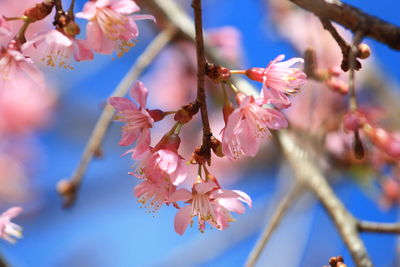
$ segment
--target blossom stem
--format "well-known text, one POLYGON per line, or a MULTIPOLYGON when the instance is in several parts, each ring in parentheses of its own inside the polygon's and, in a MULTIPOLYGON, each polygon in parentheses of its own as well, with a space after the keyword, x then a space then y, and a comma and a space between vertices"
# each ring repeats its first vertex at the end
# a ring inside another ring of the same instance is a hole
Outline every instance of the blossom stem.
POLYGON ((241 91, 229 80, 227 80, 228 83, 230 87, 235 93, 239 93, 241 91))
POLYGON ((233 74, 244 74, 245 75, 246 74, 246 70, 230 70, 230 73, 233 74))
POLYGON ((195 24, 196 47, 197 63, 197 96, 196 100, 200 105, 200 109, 202 121, 203 129, 203 142, 201 148, 202 152, 207 159, 208 163, 210 163, 211 153, 211 139, 210 139, 212 135, 209 123, 205 89, 206 63, 204 43, 203 33, 202 12, 201 0, 193 0, 192 5, 194 10, 195 24))
POLYGON ((25 20, 26 18, 26 16, 23 16, 19 17, 5 17, 3 18, 7 21, 20 20, 25 20))
POLYGON ((22 44, 26 42, 25 33, 31 22, 29 20, 25 20, 23 25, 22 25, 15 38, 20 44, 22 44))

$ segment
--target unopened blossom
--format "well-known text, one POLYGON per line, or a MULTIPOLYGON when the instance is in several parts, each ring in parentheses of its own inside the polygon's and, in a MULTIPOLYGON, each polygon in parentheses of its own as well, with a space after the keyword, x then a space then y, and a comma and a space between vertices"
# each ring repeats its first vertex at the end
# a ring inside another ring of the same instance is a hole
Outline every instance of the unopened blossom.
POLYGON ((11 30, 9 25, 7 21, 4 17, 5 16, 0 15, 0 36, 7 36, 11 35, 11 30))
POLYGON ((252 96, 246 96, 242 94, 238 94, 237 99, 239 103, 239 107, 233 111, 229 117, 225 127, 222 132, 222 152, 230 159, 235 159, 242 155, 245 156, 255 156, 258 151, 261 138, 272 136, 269 129, 279 129, 286 128, 288 124, 286 119, 280 111, 270 108, 263 107, 260 99, 256 99, 252 96))
POLYGON ((140 9, 134 1, 130 0, 100 0, 96 1, 87 1, 82 12, 77 13, 76 16, 88 20, 87 29, 87 37, 90 45, 96 53, 111 54, 114 50, 118 50, 118 56, 120 56, 135 44, 129 40, 136 40, 139 34, 139 30, 135 20, 150 19, 155 21, 154 17, 150 15, 132 15, 132 13, 140 11, 140 9))
POLYGON ((23 54, 19 45, 15 40, 11 40, 6 47, 0 47, 0 90, 8 89, 18 87, 22 85, 26 86, 29 84, 41 88, 44 86, 44 80, 43 76, 41 72, 35 65, 31 59, 23 54))
POLYGON ((280 55, 268 64, 267 68, 252 68, 246 71, 246 75, 251 79, 263 83, 262 92, 266 104, 273 104, 280 108, 287 108, 291 104, 287 96, 297 93, 301 86, 305 84, 306 80, 306 74, 297 68, 293 68, 292 66, 297 63, 302 63, 304 59, 298 58, 294 58, 281 62, 285 57, 284 55, 280 55))
POLYGON ((172 202, 183 201, 189 204, 181 208, 176 215, 174 221, 175 231, 182 236, 190 222, 193 223, 193 218, 197 217, 200 232, 204 232, 207 222, 216 229, 223 230, 229 226, 229 222, 235 221, 229 212, 235 212, 239 214, 244 213, 245 209, 244 205, 240 202, 246 202, 251 208, 252 202, 249 196, 243 192, 235 190, 225 190, 221 189, 212 181, 208 181, 206 182, 199 179, 194 185, 191 192, 183 188, 176 191, 169 199, 172 202))
POLYGON ((11 220, 22 212, 22 208, 18 207, 12 207, 0 215, 0 238, 2 238, 7 241, 11 243, 16 243, 16 238, 21 238, 22 236, 22 228, 18 225, 12 222, 11 221, 11 220))
POLYGON ((27 49, 31 47, 37 48, 42 55, 42 60, 49 66, 53 67, 58 66, 67 69, 72 69, 68 62, 73 58, 77 61, 89 60, 93 59, 93 54, 90 48, 89 48, 86 40, 79 40, 67 35, 56 29, 54 29, 47 32, 39 35, 25 43, 22 48, 28 52, 33 52, 27 49))
POLYGON ((118 121, 124 122, 125 124, 122 128, 122 137, 118 145, 125 146, 131 145, 137 139, 136 151, 140 154, 147 150, 150 144, 150 133, 149 129, 153 126, 154 121, 146 108, 148 92, 147 88, 139 81, 135 82, 130 89, 130 97, 136 101, 136 103, 128 99, 120 97, 111 97, 108 102, 116 109, 117 113, 116 117, 118 121))

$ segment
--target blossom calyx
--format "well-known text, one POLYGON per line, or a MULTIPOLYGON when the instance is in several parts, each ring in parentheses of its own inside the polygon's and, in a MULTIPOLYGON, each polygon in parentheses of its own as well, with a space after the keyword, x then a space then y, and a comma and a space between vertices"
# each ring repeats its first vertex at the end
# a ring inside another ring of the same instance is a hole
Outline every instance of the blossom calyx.
POLYGON ((51 1, 47 0, 40 3, 38 3, 33 7, 26 10, 25 9, 24 16, 26 16, 29 20, 31 22, 33 22, 44 19, 46 16, 50 14, 54 6, 54 1, 51 1))
POLYGON ((198 111, 200 107, 200 106, 198 102, 194 102, 184 106, 178 111, 176 113, 174 117, 174 120, 182 124, 184 124, 188 122, 192 119, 193 115, 195 115, 198 111))
POLYGON ((175 152, 177 151, 180 145, 181 141, 181 140, 178 134, 174 133, 166 133, 168 134, 164 135, 157 145, 154 148, 156 151, 162 149, 168 149, 175 152))
POLYGON ((349 132, 353 132, 363 127, 363 126, 366 122, 366 118, 365 117, 361 112, 357 111, 351 111, 347 113, 346 113, 343 118, 343 124, 344 130, 349 132))
POLYGON ((156 122, 160 121, 165 118, 165 117, 167 114, 161 110, 159 109, 148 110, 149 115, 153 118, 154 122, 156 122))
POLYGON ((224 157, 224 155, 222 151, 222 142, 217 139, 213 136, 210 139, 211 148, 216 156, 220 157, 224 157))
POLYGON ((218 83, 219 82, 228 80, 230 78, 231 74, 229 69, 215 64, 207 63, 205 68, 205 72, 208 77, 212 80, 218 83))

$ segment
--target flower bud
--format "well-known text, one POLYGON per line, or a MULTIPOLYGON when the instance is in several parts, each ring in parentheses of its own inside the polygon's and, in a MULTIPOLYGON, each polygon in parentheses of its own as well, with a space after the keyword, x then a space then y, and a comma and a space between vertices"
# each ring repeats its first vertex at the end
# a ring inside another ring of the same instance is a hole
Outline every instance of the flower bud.
POLYGON ((357 111, 353 111, 346 113, 344 117, 343 118, 343 126, 345 131, 352 132, 356 131, 361 128, 364 124, 365 123, 365 119, 364 115, 357 111))
POLYGON ((357 129, 354 133, 354 138, 353 149, 354 155, 357 160, 364 160, 366 156, 366 152, 363 144, 361 139, 359 135, 359 131, 357 129))
POLYGON ((211 142, 211 147, 215 155, 219 157, 224 157, 224 155, 222 151, 222 143, 217 139, 213 136, 212 136, 210 140, 211 142))
POLYGON ((165 135, 164 135, 157 145, 156 145, 154 149, 157 150, 164 149, 168 149, 172 151, 177 151, 180 145, 181 141, 181 140, 178 134, 173 133, 169 133, 165 135))
POLYGON ((358 45, 358 52, 357 57, 361 59, 365 59, 369 57, 371 55, 371 51, 370 47, 366 44, 364 43, 362 43, 358 45))
POLYGON ((246 71, 246 76, 251 79, 258 82, 263 82, 264 72, 265 72, 265 68, 257 68, 253 67, 255 68, 251 68, 247 70, 246 71))
POLYGON ((212 80, 216 82, 219 82, 224 81, 230 78, 231 74, 229 69, 218 65, 208 63, 206 66, 206 75, 212 80))
POLYGON ((149 110, 148 112, 153 119, 155 123, 156 122, 160 121, 165 118, 166 114, 161 110, 159 109, 155 109, 153 110, 149 110))

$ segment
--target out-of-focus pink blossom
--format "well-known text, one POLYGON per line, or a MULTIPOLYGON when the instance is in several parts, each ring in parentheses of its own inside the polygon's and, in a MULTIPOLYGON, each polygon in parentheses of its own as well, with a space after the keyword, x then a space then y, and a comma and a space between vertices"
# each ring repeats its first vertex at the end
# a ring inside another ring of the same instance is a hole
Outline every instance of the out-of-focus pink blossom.
POLYGON ((256 100, 253 96, 246 96, 242 94, 238 94, 239 107, 233 111, 233 112, 229 117, 225 127, 222 132, 223 153, 230 159, 237 159, 240 155, 249 156, 255 156, 258 151, 261 138, 271 136, 269 129, 279 129, 286 128, 288 125, 287 121, 283 114, 279 111, 271 108, 266 108, 262 106, 261 99, 256 100))
POLYGON ((8 23, 4 17, 5 16, 0 15, 0 36, 9 36, 11 35, 11 31, 10 27, 8 23))
POLYGON ((137 140, 136 152, 140 154, 149 148, 150 142, 150 133, 149 128, 153 127, 154 120, 146 109, 148 91, 142 82, 138 81, 133 84, 130 90, 130 97, 136 101, 139 105, 139 107, 132 101, 128 99, 120 97, 110 97, 109 102, 117 111, 117 119, 125 124, 122 128, 122 137, 119 143, 122 146, 127 146, 131 144, 136 140, 137 140))
POLYGON ((32 47, 40 49, 39 51, 43 56, 42 60, 49 66, 56 66, 68 69, 72 69, 73 68, 69 65, 69 61, 73 56, 76 61, 80 61, 89 60, 93 59, 93 53, 89 48, 85 40, 78 40, 74 38, 66 36, 58 30, 54 29, 46 33, 41 34, 32 39, 25 43, 22 47, 24 51, 31 52, 28 48, 32 47))
POLYGON ((132 15, 132 13, 140 11, 140 9, 134 1, 128 0, 99 0, 97 1, 90 1, 86 2, 83 11, 76 14, 76 16, 88 20, 87 29, 87 36, 89 44, 94 51, 105 54, 111 54, 116 49, 122 53, 129 49, 134 44, 128 41, 138 38, 139 32, 138 27, 135 20, 150 19, 155 21, 154 17, 150 15, 132 15))
POLYGON ((283 62, 278 62, 283 60, 285 56, 284 55, 280 55, 268 64, 267 68, 252 68, 246 71, 246 75, 251 79, 263 83, 262 94, 264 98, 264 102, 268 104, 273 104, 278 108, 287 108, 291 104, 286 94, 293 94, 297 93, 301 86, 305 85, 306 79, 306 74, 297 68, 293 68, 292 66, 297 63, 302 63, 304 59, 298 58, 293 58, 283 62))
POLYGON ((18 216, 22 211, 22 207, 12 207, 7 210, 0 215, 0 238, 2 238, 7 241, 13 244, 17 242, 15 238, 21 238, 22 236, 22 228, 18 225, 10 221, 15 217, 18 216))
POLYGON ((12 40, 7 47, 1 47, 0 54, 0 90, 8 89, 23 86, 29 85, 30 84, 40 88, 44 87, 44 80, 43 76, 41 72, 35 65, 31 59, 23 54, 19 46, 16 41, 12 40))
POLYGON ((191 192, 186 189, 180 189, 171 195, 169 201, 172 202, 183 201, 190 204, 181 208, 176 215, 174 224, 175 230, 178 234, 183 235, 186 230, 188 225, 192 222, 193 216, 198 218, 199 231, 204 232, 206 222, 219 230, 223 230, 229 226, 229 222, 235 221, 231 216, 230 212, 235 212, 239 214, 244 213, 245 209, 244 205, 240 202, 245 202, 251 207, 252 203, 250 197, 243 192, 235 190, 224 190, 219 188, 214 182, 210 181, 206 182, 199 180, 194 185, 191 192))
POLYGON ((241 41, 241 34, 239 30, 234 27, 230 26, 226 26, 224 27, 216 28, 208 30, 206 33, 209 39, 210 44, 216 47, 219 52, 220 52, 222 57, 226 60, 233 63, 237 63, 241 58, 242 54, 241 41))

